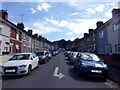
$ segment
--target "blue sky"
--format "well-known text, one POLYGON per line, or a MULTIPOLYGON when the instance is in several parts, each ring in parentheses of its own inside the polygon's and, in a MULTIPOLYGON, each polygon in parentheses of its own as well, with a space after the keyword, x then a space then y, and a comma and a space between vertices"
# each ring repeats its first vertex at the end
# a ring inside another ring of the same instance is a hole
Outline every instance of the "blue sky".
POLYGON ((83 33, 87 33, 88 31, 88 29, 95 29, 96 27, 96 23, 97 21, 101 21, 105 22, 112 17, 112 16, 111 12, 112 8, 117 8, 118 6, 117 2, 73 2, 75 1, 69 2, 50 2, 40 1, 38 2, 3 2, 2 4, 2 8, 0 9, 8 9, 9 16, 9 20, 16 24, 19 22, 20 23, 22 22, 22 18, 21 16, 23 13, 23 22, 25 26, 25 28, 26 32, 29 28, 33 30, 33 33, 37 33, 40 35, 41 35, 51 41, 60 40, 60 39, 73 40, 76 38, 80 38, 83 37, 83 33))

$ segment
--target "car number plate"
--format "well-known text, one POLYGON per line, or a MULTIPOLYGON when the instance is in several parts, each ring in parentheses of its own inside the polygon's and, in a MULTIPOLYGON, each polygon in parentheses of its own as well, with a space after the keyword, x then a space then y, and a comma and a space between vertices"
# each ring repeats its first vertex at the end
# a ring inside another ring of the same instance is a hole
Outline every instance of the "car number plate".
POLYGON ((14 68, 13 70, 6 70, 6 72, 15 72, 14 68))
POLYGON ((91 70, 91 72, 98 73, 102 73, 102 71, 100 70, 91 70))

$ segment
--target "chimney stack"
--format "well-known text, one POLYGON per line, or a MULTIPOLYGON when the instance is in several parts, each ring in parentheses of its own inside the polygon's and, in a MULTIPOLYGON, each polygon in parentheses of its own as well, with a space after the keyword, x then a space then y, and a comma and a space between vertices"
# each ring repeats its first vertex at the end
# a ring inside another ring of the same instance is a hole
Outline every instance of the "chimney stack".
POLYGON ((24 24, 22 23, 18 23, 17 26, 20 30, 24 30, 24 24))
POLYGON ((29 28, 28 33, 31 37, 33 32, 32 29, 30 29, 29 28))
POLYGON ((95 30, 92 29, 89 29, 89 33, 90 33, 95 30))
POLYGON ((95 24, 97 25, 97 29, 101 27, 104 23, 101 21, 99 21, 95 24))
POLYGON ((86 33, 84 33, 84 37, 85 37, 89 34, 86 33))
POLYGON ((113 17, 118 14, 120 13, 120 8, 116 9, 113 9, 112 12, 112 17, 113 17))
POLYGON ((35 38, 38 38, 38 34, 34 34, 35 38))
POLYGON ((0 10, 0 17, 5 20, 8 20, 8 12, 5 10, 0 10))

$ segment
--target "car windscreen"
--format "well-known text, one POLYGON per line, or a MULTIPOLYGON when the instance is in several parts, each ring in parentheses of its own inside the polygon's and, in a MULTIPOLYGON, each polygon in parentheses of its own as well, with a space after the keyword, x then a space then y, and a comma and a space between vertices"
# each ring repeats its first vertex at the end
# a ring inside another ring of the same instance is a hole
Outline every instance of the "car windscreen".
POLYGON ((44 52, 36 52, 36 55, 40 56, 38 55, 44 55, 44 52))
POLYGON ((100 61, 100 59, 97 55, 91 54, 81 54, 81 59, 83 60, 96 61, 100 61))
POLYGON ((13 60, 29 60, 30 58, 30 54, 18 54, 20 55, 15 55, 11 58, 9 59, 10 61, 13 60))

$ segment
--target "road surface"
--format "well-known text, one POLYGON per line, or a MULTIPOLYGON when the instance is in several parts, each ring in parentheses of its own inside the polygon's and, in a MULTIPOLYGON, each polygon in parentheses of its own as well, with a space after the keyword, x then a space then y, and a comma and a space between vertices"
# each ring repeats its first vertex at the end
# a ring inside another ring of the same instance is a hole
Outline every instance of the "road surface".
POLYGON ((2 80, 2 88, 109 88, 107 89, 112 88, 108 83, 104 81, 99 78, 94 78, 79 76, 78 75, 76 71, 73 67, 69 62, 68 60, 65 60, 65 57, 62 51, 58 54, 59 55, 54 56, 50 61, 45 64, 41 64, 39 68, 36 68, 36 69, 32 71, 31 75, 18 76, 8 77, 3 77, 2 80))

